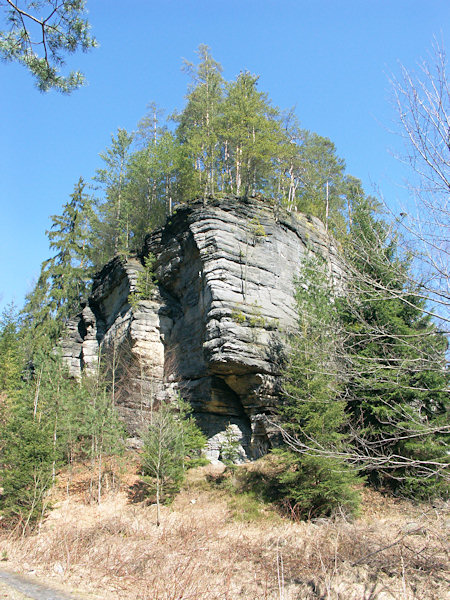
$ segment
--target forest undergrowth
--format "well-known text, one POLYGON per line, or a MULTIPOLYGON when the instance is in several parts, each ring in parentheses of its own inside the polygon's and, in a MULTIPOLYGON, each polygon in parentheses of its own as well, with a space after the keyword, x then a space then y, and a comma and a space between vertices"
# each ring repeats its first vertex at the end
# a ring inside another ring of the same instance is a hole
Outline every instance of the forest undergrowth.
POLYGON ((42 581, 58 583, 68 590, 86 593, 99 600, 115 597, 119 600, 374 600, 445 600, 450 583, 447 540, 450 522, 446 505, 419 505, 363 488, 360 516, 352 519, 337 513, 333 518, 294 522, 282 516, 272 507, 230 485, 223 485, 223 467, 210 465, 192 470, 183 488, 170 506, 163 507, 160 527, 155 526, 156 508, 149 501, 139 499, 139 476, 128 469, 119 487, 111 488, 99 505, 89 494, 89 479, 86 469, 79 465, 68 478, 63 474, 52 494, 54 509, 33 534, 24 537, 4 531, 0 533, 0 552, 4 567, 24 573, 31 573, 42 581))

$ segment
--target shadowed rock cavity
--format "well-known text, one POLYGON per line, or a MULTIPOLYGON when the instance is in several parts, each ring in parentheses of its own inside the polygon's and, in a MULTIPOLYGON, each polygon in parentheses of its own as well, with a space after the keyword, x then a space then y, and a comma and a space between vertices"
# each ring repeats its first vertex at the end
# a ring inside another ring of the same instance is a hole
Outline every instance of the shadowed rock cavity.
POLYGON ((156 402, 180 395, 192 405, 196 419, 209 439, 208 456, 218 461, 230 430, 237 441, 240 460, 252 459, 262 455, 277 441, 276 429, 270 423, 271 415, 276 414, 286 333, 295 329, 294 279, 306 254, 317 254, 325 259, 330 275, 337 287, 342 286, 342 270, 335 247, 319 220, 299 214, 287 214, 263 201, 253 198, 246 200, 230 198, 225 200, 193 203, 176 211, 164 228, 149 235, 140 255, 142 259, 151 251, 156 257, 155 274, 158 283, 151 299, 142 301, 133 310, 127 298, 135 288, 138 274, 143 268, 141 258, 112 259, 95 278, 92 293, 79 315, 70 323, 68 336, 61 344, 63 353, 72 373, 77 377, 83 369, 95 371, 100 353, 115 372, 117 405, 131 436, 138 436, 156 402))

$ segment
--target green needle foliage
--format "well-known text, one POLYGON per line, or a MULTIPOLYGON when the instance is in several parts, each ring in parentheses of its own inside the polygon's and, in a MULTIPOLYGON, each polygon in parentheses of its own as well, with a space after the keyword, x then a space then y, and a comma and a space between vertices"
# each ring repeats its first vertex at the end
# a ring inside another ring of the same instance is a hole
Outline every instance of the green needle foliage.
POLYGON ((156 259, 152 253, 149 253, 144 259, 144 268, 138 274, 135 290, 130 294, 128 299, 132 307, 136 308, 141 300, 147 300, 151 298, 153 290, 155 289, 154 274, 154 267, 156 259))
MULTIPOLYGON (((345 165, 330 140, 302 128, 292 112, 282 113, 258 87, 258 77, 245 71, 229 82, 206 45, 198 48, 198 64, 184 64, 190 80, 183 109, 166 120, 153 102, 134 133, 119 129, 101 156, 104 165, 96 173, 97 196, 94 201, 87 193, 88 186, 81 178, 47 234, 53 256, 44 262, 36 286, 28 296, 20 319, 11 311, 4 313, 0 331, 0 387, 2 440, 2 484, 10 493, 2 508, 7 518, 31 522, 43 512, 45 494, 60 464, 70 464, 77 455, 90 459, 97 478, 97 498, 101 499, 104 458, 120 450, 122 436, 113 404, 120 370, 114 356, 107 376, 70 381, 53 351, 68 319, 77 313, 80 297, 88 291, 93 272, 116 255, 126 258, 140 251, 147 234, 161 226, 177 207, 201 197, 204 203, 230 194, 250 204, 268 196, 273 210, 302 211, 319 218, 333 235, 346 263, 340 290, 331 289, 327 265, 319 259, 306 259, 296 283, 298 330, 290 336, 281 417, 288 448, 277 453, 272 496, 283 499, 301 517, 328 515, 342 506, 351 513, 357 507, 355 468, 373 484, 415 497, 428 497, 447 492, 448 453, 444 438, 448 430, 448 370, 445 363, 446 339, 427 314, 433 311, 433 298, 448 307, 446 296, 412 268, 408 255, 401 254, 396 236, 378 214, 377 202, 364 194, 360 181, 345 173, 345 165), (22 430, 24 443, 17 441, 22 430)), ((7 59, 27 61, 43 89, 53 86, 68 91, 78 79, 64 81, 54 69, 61 65, 63 53, 94 45, 82 16, 84 2, 72 0, 57 6, 55 17, 61 18, 52 33, 42 30, 49 52, 42 58, 35 56, 27 31, 20 28, 21 6, 44 12, 54 1, 10 4, 10 32, 0 37, 0 54, 7 59)), ((193 464, 204 440, 185 405, 162 405, 153 415, 144 437, 143 470, 159 504, 179 489, 186 467, 193 464)), ((148 255, 129 301, 133 307, 151 297, 154 286, 154 256, 148 255)), ((232 317, 251 326, 267 327, 256 308, 250 316, 234 309, 232 317)), ((249 222, 249 236, 255 244, 267 234, 256 218, 249 222)), ((428 258, 441 285, 446 271, 437 269, 432 252, 428 258)), ((442 240, 435 240, 427 249, 442 248, 442 240)))
POLYGON ((86 191, 86 182, 80 177, 69 200, 64 206, 62 215, 51 215, 52 225, 47 233, 50 249, 55 252, 54 256, 42 263, 40 276, 34 289, 26 298, 23 314, 25 329, 28 333, 28 345, 30 349, 42 348, 45 344, 49 351, 62 334, 65 321, 79 311, 80 299, 85 296, 89 288, 92 275, 91 249, 90 242, 91 235, 90 222, 92 215, 92 202, 86 191))
POLYGON ((151 414, 151 420, 146 430, 142 434, 144 445, 141 461, 144 480, 149 490, 155 494, 157 507, 157 525, 160 526, 160 504, 169 500, 178 492, 184 480, 186 468, 199 465, 201 451, 206 443, 206 439, 196 424, 191 414, 192 410, 186 402, 179 398, 177 403, 162 402, 157 410, 151 414))
POLYGON ((329 515, 341 508, 350 513, 357 509, 359 497, 354 487, 359 481, 355 473, 340 456, 345 448, 346 440, 343 432, 347 419, 345 411, 346 403, 339 397, 345 382, 339 362, 340 332, 326 265, 320 259, 310 258, 305 260, 296 283, 296 298, 298 318, 298 332, 290 337, 288 362, 285 372, 284 396, 280 412, 281 423, 288 443, 288 449, 276 451, 279 462, 276 476, 278 493, 284 503, 295 516, 305 518, 329 515))
POLYGON ((12 398, 20 388, 24 361, 24 353, 20 338, 20 329, 21 325, 17 311, 13 305, 10 305, 3 311, 0 322, 0 394, 5 394, 12 398))
POLYGON ((0 428, 0 462, 1 466, 0 481, 3 493, 0 497, 0 512, 7 524, 20 525, 24 531, 44 515, 48 507, 47 493, 54 482, 60 468, 72 464, 75 459, 90 459, 92 466, 92 484, 96 491, 95 497, 100 501, 103 469, 107 457, 118 454, 122 447, 123 432, 106 386, 100 377, 85 378, 79 382, 69 377, 66 366, 55 352, 35 352, 32 366, 26 366, 24 355, 20 350, 22 341, 18 335, 11 337, 11 321, 5 321, 0 336, 0 358, 3 365, 12 364, 14 356, 14 371, 9 370, 10 377, 2 379, 0 393, 2 397, 0 428))
MULTIPOLYGON (((243 71, 232 81, 224 81, 221 66, 213 57, 209 48, 202 44, 198 50, 199 64, 185 62, 184 69, 190 79, 184 108, 164 121, 163 112, 154 102, 149 104, 147 113, 138 124, 136 133, 120 129, 112 136, 110 145, 100 156, 103 162, 94 179, 97 195, 95 201, 87 194, 87 183, 79 179, 69 202, 64 205, 62 214, 52 217, 53 223, 48 235, 53 256, 43 263, 40 276, 32 293, 28 296, 24 314, 34 333, 33 340, 49 336, 53 341, 59 337, 65 319, 76 312, 77 301, 87 288, 94 272, 116 255, 127 257, 140 250, 146 235, 162 225, 178 206, 198 198, 220 197, 229 194, 245 199, 258 195, 272 198, 275 205, 317 216, 335 233, 344 230, 344 211, 349 202, 351 190, 344 175, 345 162, 337 156, 334 144, 328 139, 303 129, 290 112, 286 115, 273 105, 268 95, 258 89, 258 76, 243 71)), ((82 2, 70 2, 72 10, 83 10, 82 2)))
POLYGON ((448 428, 448 373, 445 362, 446 340, 427 315, 425 299, 411 282, 408 260, 401 257, 396 240, 389 238, 387 225, 374 217, 375 201, 360 194, 354 199, 349 242, 347 249, 349 279, 346 292, 339 301, 339 315, 346 334, 345 349, 348 377, 346 393, 359 454, 372 458, 368 462, 370 480, 379 485, 388 486, 397 492, 417 497, 429 497, 444 492, 448 485, 448 454, 444 436, 448 428))
POLYGON ((2 8, 5 12, 7 29, 0 31, 0 56, 3 60, 19 62, 29 70, 35 78, 38 89, 43 92, 54 89, 64 93, 69 93, 84 84, 84 76, 78 70, 66 76, 60 75, 60 69, 64 64, 64 57, 81 49, 84 53, 97 45, 96 41, 90 34, 90 25, 85 16, 85 0, 65 0, 59 3, 54 0, 28 1, 11 2, 7 0, 2 8))

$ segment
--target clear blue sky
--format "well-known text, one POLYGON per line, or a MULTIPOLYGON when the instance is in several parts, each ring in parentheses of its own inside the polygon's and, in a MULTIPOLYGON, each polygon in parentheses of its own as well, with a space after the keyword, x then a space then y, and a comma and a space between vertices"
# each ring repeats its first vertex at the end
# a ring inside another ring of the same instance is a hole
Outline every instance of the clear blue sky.
POLYGON ((43 95, 35 89, 30 75, 19 65, 0 64, 0 205, 0 308, 13 300, 20 306, 39 273, 41 262, 50 255, 45 230, 50 227, 49 214, 59 214, 80 175, 89 180, 101 163, 98 155, 110 144, 111 135, 120 127, 133 130, 152 100, 169 111, 182 107, 188 79, 180 70, 183 57, 194 62, 196 49, 201 42, 210 45, 214 57, 223 65, 225 78, 232 79, 244 68, 260 76, 259 89, 266 92, 280 108, 295 107, 303 127, 330 138, 337 146, 338 154, 346 160, 348 172, 362 179, 368 193, 378 186, 387 201, 394 206, 407 200, 402 185, 407 173, 388 151, 400 147, 400 140, 390 133, 395 115, 390 100, 389 73, 398 73, 398 60, 411 69, 430 49, 434 35, 449 45, 450 0, 133 0, 87 0, 92 27, 101 47, 83 55, 75 55, 68 64, 85 72, 89 85, 67 97, 54 92, 43 95))

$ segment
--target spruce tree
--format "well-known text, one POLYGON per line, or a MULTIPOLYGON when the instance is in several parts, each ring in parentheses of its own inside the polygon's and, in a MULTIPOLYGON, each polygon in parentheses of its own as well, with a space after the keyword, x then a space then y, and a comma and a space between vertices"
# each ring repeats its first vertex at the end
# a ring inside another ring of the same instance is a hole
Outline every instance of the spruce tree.
POLYGON ((346 382, 342 367, 340 350, 342 339, 333 299, 334 294, 324 262, 316 258, 307 258, 303 264, 296 285, 296 302, 298 318, 298 331, 289 337, 289 354, 284 375, 283 397, 280 412, 281 423, 288 448, 276 452, 280 462, 276 479, 278 494, 297 517, 314 517, 331 514, 340 507, 350 512, 357 510, 358 496, 354 488, 358 481, 355 472, 343 459, 346 443, 344 432, 347 420, 346 403, 341 394, 346 382))
POLYGON ((160 504, 171 499, 179 490, 185 476, 186 468, 196 466, 201 452, 206 443, 206 438, 201 432, 191 414, 192 410, 188 404, 179 398, 177 402, 162 402, 150 416, 150 422, 147 427, 142 433, 144 445, 141 461, 144 479, 150 490, 155 494, 157 507, 157 525, 160 526, 160 504))
POLYGON ((388 486, 398 492, 418 497, 434 496, 446 487, 444 476, 448 459, 443 436, 445 429, 445 415, 448 410, 448 374, 445 368, 446 340, 425 312, 425 302, 410 283, 408 259, 400 255, 395 238, 389 237, 389 229, 383 221, 375 216, 376 201, 361 194, 354 194, 349 238, 346 251, 349 275, 346 293, 339 301, 339 313, 346 332, 345 353, 349 378, 346 388, 358 452, 364 458, 371 481, 379 485, 388 486))
POLYGON ((15 306, 11 304, 3 311, 0 321, 0 394, 4 394, 11 398, 17 393, 21 386, 21 378, 25 360, 23 347, 20 337, 20 320, 15 306))
POLYGON ((27 335, 30 354, 36 349, 46 347, 49 351, 60 337, 67 319, 78 312, 81 298, 87 293, 92 275, 90 222, 92 215, 91 201, 86 192, 86 183, 81 177, 75 186, 69 202, 64 205, 62 214, 51 216, 52 224, 51 229, 46 232, 50 242, 49 246, 56 254, 43 262, 38 280, 32 292, 27 295, 23 311, 23 335, 27 335))
POLYGON ((52 224, 51 228, 47 233, 50 243, 50 249, 57 252, 54 256, 44 263, 44 270, 50 280, 49 294, 51 299, 51 305, 58 319, 63 319, 74 314, 79 308, 80 298, 86 294, 92 275, 90 255, 90 230, 91 200, 86 193, 86 182, 80 177, 70 197, 70 201, 64 205, 62 215, 51 216, 52 224))

